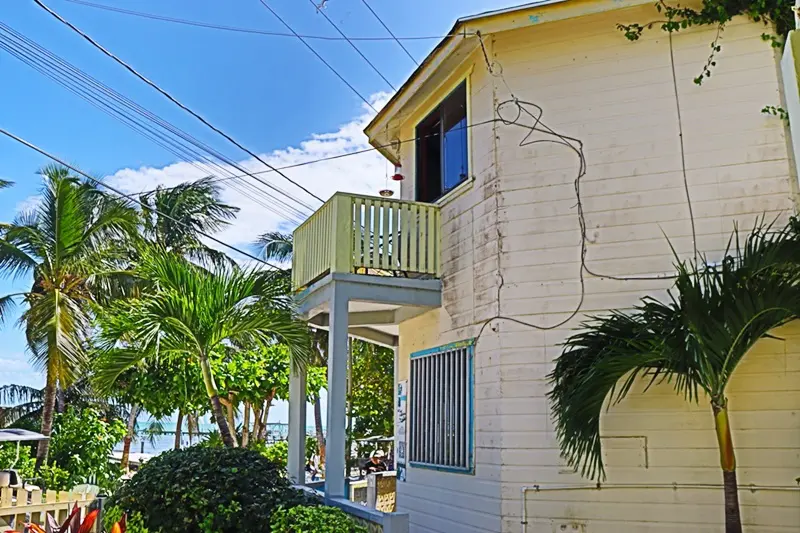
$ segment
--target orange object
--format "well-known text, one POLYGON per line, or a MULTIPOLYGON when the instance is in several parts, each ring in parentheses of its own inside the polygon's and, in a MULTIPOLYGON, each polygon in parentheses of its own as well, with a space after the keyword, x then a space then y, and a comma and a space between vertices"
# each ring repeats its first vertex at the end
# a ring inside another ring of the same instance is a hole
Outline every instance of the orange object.
POLYGON ((86 516, 78 532, 79 533, 90 533, 95 522, 97 518, 99 511, 97 510, 93 510, 86 516))

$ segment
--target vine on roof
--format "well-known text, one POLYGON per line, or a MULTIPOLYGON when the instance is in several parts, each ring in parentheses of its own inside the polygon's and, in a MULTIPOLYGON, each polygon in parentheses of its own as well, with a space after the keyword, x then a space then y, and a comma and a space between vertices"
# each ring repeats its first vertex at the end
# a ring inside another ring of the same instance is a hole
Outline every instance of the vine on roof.
POLYGON ((761 22, 771 30, 761 34, 762 40, 770 42, 772 46, 778 48, 783 46, 785 37, 794 26, 793 0, 703 0, 701 9, 696 9, 668 4, 663 0, 659 0, 655 5, 656 9, 664 15, 665 19, 652 21, 645 24, 634 23, 630 24, 618 24, 617 28, 624 33, 625 37, 632 41, 638 40, 645 30, 658 26, 664 31, 670 33, 696 26, 717 26, 717 33, 711 44, 711 51, 701 73, 693 81, 698 85, 702 85, 704 79, 711 77, 712 68, 716 66, 716 54, 721 51, 721 37, 726 24, 736 16, 743 15, 755 22, 761 22))

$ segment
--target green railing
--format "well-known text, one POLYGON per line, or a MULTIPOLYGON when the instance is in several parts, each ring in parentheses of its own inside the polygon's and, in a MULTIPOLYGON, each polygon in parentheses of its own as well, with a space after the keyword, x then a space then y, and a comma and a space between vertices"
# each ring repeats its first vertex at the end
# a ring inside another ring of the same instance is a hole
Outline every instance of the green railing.
POLYGON ((341 193, 337 193, 294 231, 293 282, 294 289, 299 291, 330 272, 418 277, 440 277, 440 218, 438 206, 430 204, 341 193))

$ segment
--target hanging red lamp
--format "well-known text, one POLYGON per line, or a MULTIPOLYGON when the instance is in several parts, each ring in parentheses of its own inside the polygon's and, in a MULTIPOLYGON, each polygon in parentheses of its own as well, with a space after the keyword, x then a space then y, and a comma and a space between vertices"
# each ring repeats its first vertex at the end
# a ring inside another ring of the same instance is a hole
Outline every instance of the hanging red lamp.
POLYGON ((404 176, 401 172, 401 166, 402 165, 399 164, 395 165, 395 173, 390 178, 394 181, 402 181, 404 180, 404 176))

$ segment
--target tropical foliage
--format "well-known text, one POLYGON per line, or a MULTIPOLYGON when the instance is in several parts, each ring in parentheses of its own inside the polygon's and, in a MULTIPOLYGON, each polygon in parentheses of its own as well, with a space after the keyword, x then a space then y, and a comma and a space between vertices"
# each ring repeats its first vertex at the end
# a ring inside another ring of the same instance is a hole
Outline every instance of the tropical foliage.
POLYGON ((273 513, 270 524, 272 533, 367 533, 367 528, 357 524, 344 512, 338 508, 325 506, 303 506, 288 509, 282 508, 273 513))
POLYGON ((726 391, 737 367, 754 344, 775 328, 800 317, 800 221, 792 218, 786 227, 779 229, 759 223, 742 242, 735 231, 723 259, 717 263, 704 258, 698 262, 677 261, 677 280, 666 301, 646 297, 632 311, 616 311, 585 323, 582 330, 569 338, 551 376, 552 388, 550 395, 562 452, 568 463, 590 478, 603 478, 605 474, 601 450, 600 417, 607 403, 615 404, 624 399, 638 380, 644 379, 648 385, 667 384, 688 401, 709 403, 715 424, 725 491, 725 514, 728 533, 741 532, 736 464, 726 391))
MULTIPOLYGON (((94 185, 75 178, 64 168, 51 166, 43 170, 44 183, 39 204, 0 229, 0 271, 10 276, 31 275, 32 285, 29 291, 5 295, 0 300, 0 319, 4 318, 17 303, 25 307, 19 322, 24 326, 29 351, 36 366, 46 372, 46 386, 42 404, 41 430, 46 436, 51 434, 57 390, 68 388, 87 367, 85 348, 88 339, 92 304, 107 301, 119 289, 114 284, 125 257, 125 246, 137 228, 139 217, 125 202, 105 194, 94 185)), ((45 440, 38 445, 37 464, 43 464, 48 454, 49 441, 45 440)))
POLYGON ((169 533, 179 531, 190 531, 214 533, 237 533, 268 525, 272 513, 280 506, 293 506, 304 502, 303 494, 291 488, 288 480, 281 473, 279 467, 257 452, 241 448, 190 447, 184 450, 166 452, 146 463, 137 474, 112 497, 110 504, 128 513, 139 513, 144 519, 144 526, 152 533, 169 533))
POLYGON ((116 301, 111 306, 110 319, 103 325, 101 338, 107 347, 116 351, 116 355, 98 370, 98 384, 107 391, 123 371, 150 357, 163 355, 167 357, 187 357, 197 362, 201 370, 211 410, 226 446, 237 446, 235 428, 230 428, 222 406, 219 390, 212 366, 213 355, 228 346, 265 347, 281 341, 288 346, 295 361, 306 362, 311 354, 306 325, 295 319, 286 288, 288 280, 283 272, 244 269, 234 266, 217 266, 208 271, 183 258, 154 247, 145 252, 135 270, 135 276, 148 282, 154 288, 137 298, 116 301), (130 343, 131 349, 119 348, 120 343, 130 343))
POLYGON ((79 484, 86 483, 92 480, 103 489, 111 489, 115 487, 121 474, 119 467, 109 462, 109 457, 116 444, 120 442, 125 435, 126 429, 124 423, 118 419, 110 421, 103 420, 98 412, 88 409, 77 413, 74 409, 68 409, 65 413, 57 414, 55 420, 50 453, 49 463, 56 466, 69 473, 69 477, 60 484, 59 489, 67 489, 79 484))

